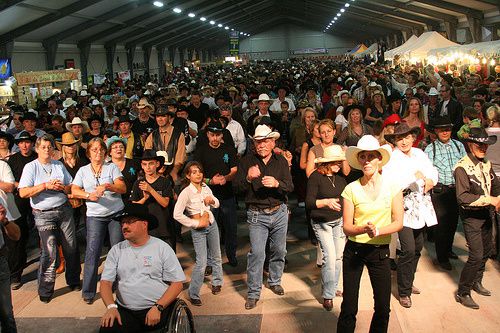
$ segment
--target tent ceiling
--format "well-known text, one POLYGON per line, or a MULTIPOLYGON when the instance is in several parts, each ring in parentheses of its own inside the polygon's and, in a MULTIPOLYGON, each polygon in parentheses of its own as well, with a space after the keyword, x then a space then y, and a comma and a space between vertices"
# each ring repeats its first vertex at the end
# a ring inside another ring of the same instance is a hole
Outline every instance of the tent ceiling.
MULTIPOLYGON (((252 34, 259 33, 279 24, 288 22, 311 29, 321 31, 347 0, 236 0, 163 0, 165 5, 161 8, 155 7, 152 0, 4 0, 0 4, 0 45, 12 40, 21 41, 52 43, 85 43, 160 46, 191 46, 202 45, 215 46, 219 43, 227 43, 227 31, 200 21, 199 17, 206 16, 207 20, 213 19, 232 28, 252 34), (181 14, 172 13, 175 6, 184 10, 181 14), (197 14, 195 18, 187 18, 188 11, 197 14)), ((498 12, 500 8, 497 0, 356 0, 348 9, 329 33, 359 39, 372 39, 394 34, 402 30, 410 31, 414 29, 437 28, 444 20, 456 24, 458 20, 467 15, 480 19, 487 13, 498 12)))

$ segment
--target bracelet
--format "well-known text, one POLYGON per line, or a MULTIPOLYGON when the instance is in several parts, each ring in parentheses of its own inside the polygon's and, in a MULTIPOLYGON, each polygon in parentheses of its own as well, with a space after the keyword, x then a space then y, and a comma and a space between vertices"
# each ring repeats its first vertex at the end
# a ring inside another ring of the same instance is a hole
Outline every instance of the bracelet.
POLYGON ((111 309, 115 308, 116 309, 118 308, 117 304, 113 303, 112 303, 108 305, 107 308, 108 310, 111 309))

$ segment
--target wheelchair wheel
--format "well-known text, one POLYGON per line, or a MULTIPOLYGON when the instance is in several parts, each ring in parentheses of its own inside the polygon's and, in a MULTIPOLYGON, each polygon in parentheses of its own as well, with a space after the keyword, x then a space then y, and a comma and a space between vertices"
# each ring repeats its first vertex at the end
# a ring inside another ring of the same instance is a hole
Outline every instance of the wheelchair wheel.
POLYGON ((189 308, 185 302, 181 299, 177 299, 172 308, 168 321, 166 333, 195 333, 194 323, 193 316, 189 308))

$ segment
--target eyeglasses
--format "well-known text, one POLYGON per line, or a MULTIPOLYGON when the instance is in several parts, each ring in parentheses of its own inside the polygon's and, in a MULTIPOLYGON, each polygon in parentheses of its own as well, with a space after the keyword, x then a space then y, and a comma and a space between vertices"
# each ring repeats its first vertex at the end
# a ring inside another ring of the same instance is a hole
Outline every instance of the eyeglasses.
POLYGON ((124 149, 124 147, 120 145, 116 145, 118 146, 114 146, 110 149, 113 150, 120 150, 124 149))

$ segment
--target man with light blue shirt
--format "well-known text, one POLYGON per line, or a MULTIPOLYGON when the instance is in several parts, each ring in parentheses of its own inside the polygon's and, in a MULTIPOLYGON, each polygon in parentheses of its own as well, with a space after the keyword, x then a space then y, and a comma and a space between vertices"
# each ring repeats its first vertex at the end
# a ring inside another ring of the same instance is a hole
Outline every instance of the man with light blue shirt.
POLYGON ((40 260, 38 279, 38 291, 41 302, 47 303, 51 300, 54 290, 57 266, 57 243, 59 236, 66 262, 66 281, 72 290, 80 289, 80 264, 72 209, 68 201, 67 193, 69 193, 72 179, 62 162, 50 159, 55 147, 54 138, 50 135, 46 134, 36 140, 35 149, 39 157, 25 166, 18 185, 20 198, 30 198, 30 203, 32 208, 36 226, 41 240, 42 254, 40 260))
MULTIPOLYGON (((28 132, 30 135, 35 136, 38 138, 46 134, 46 132, 40 129, 36 128, 37 120, 37 115, 33 112, 26 112, 20 119, 23 125, 24 129, 24 131, 28 132)), ((19 147, 15 144, 12 149, 12 152, 17 152, 19 151, 19 147)), ((15 140, 19 138, 22 132, 20 132, 15 136, 15 140)))

